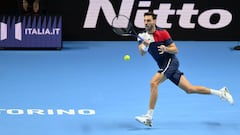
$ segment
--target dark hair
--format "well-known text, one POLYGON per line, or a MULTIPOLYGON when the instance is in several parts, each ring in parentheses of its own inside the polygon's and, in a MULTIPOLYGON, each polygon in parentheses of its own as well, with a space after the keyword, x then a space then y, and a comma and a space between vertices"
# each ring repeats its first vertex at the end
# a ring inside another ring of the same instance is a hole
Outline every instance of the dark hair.
POLYGON ((156 19, 157 15, 152 12, 146 12, 145 11, 144 16, 149 16, 149 15, 153 17, 154 21, 156 19))

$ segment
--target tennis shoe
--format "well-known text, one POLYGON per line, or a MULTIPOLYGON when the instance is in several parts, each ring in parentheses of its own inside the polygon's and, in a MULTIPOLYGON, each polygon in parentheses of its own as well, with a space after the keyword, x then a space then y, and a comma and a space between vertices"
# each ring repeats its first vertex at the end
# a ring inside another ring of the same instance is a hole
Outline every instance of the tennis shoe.
POLYGON ((221 93, 222 93, 220 97, 222 99, 228 101, 231 105, 235 102, 234 101, 229 91, 226 87, 224 87, 220 89, 221 93))
POLYGON ((141 115, 143 116, 136 116, 135 119, 139 122, 147 126, 151 127, 152 125, 152 118, 150 116, 146 115, 141 115))

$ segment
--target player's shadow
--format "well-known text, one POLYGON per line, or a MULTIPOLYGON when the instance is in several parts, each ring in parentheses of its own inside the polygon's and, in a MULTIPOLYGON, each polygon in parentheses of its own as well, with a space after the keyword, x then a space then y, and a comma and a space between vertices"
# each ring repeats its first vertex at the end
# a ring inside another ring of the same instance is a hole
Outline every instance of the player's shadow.
POLYGON ((111 130, 116 131, 120 130, 135 131, 139 131, 158 130, 186 130, 190 127, 189 126, 193 128, 209 129, 213 129, 232 128, 236 128, 238 129, 239 124, 224 124, 219 122, 211 121, 167 121, 155 123, 154 124, 152 127, 148 127, 140 123, 131 121, 106 121, 99 123, 99 122, 88 124, 84 126, 82 126, 82 130, 86 132, 93 131, 109 131, 111 130), (190 125, 188 126, 185 125, 190 125))
POLYGON ((198 122, 187 122, 181 121, 183 122, 176 121, 172 121, 170 122, 166 122, 154 123, 153 127, 148 127, 144 125, 139 125, 127 123, 118 123, 118 126, 122 128, 124 128, 130 131, 145 130, 150 130, 167 129, 184 129, 187 127, 184 125, 188 124, 186 125, 191 125, 193 127, 199 127, 203 126, 201 127, 216 128, 222 128, 223 124, 222 124, 219 122, 210 121, 198 122))
POLYGON ((207 121, 202 123, 210 127, 221 127, 222 125, 222 124, 218 122, 207 121))
POLYGON ((117 124, 116 122, 116 127, 120 128, 121 129, 125 129, 129 131, 136 131, 140 130, 138 131, 143 130, 155 130, 160 128, 154 127, 148 127, 144 125, 139 124, 141 123, 134 122, 136 123, 130 122, 118 122, 117 124))

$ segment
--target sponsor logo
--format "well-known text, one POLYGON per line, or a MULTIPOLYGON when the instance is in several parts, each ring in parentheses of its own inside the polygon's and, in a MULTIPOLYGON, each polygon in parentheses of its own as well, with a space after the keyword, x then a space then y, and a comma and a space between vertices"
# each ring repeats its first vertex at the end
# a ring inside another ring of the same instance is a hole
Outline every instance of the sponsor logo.
MULTIPOLYGON (((24 34, 27 35, 58 35, 60 34, 60 30, 62 29, 58 28, 51 28, 53 29, 45 28, 25 28, 24 30, 24 34)), ((7 32, 8 34, 8 29, 6 28, 8 28, 6 23, 0 22, 0 40, 6 40, 8 37, 7 32)), ((14 28, 15 32, 14 31, 15 35, 15 39, 20 40, 22 40, 22 23, 20 22, 18 23, 16 23, 14 28)))
POLYGON ((14 108, 16 109, 0 109, 0 116, 3 115, 42 115, 40 116, 47 115, 51 116, 54 115, 60 115, 58 116, 65 115, 71 115, 69 116, 76 115, 95 115, 96 113, 97 112, 93 109, 18 109, 14 108))
MULTIPOLYGON (((8 36, 7 33, 8 33, 7 24, 2 22, 0 22, 0 40, 6 40, 8 36)), ((20 40, 22 40, 22 23, 16 23, 15 26, 14 30, 16 31, 14 31, 15 35, 15 39, 20 40)))
MULTIPOLYGON (((197 23, 201 27, 207 29, 220 29, 228 26, 232 21, 232 13, 226 9, 207 9, 201 12, 195 8, 195 3, 184 3, 180 9, 173 9, 171 3, 159 3, 158 9, 154 9, 153 12, 158 15, 157 18, 157 26, 165 28, 172 28, 172 24, 175 22, 169 22, 169 16, 175 16, 180 19, 178 19, 178 24, 180 28, 187 29, 195 29, 197 23), (218 16, 219 19, 215 22, 211 22, 211 20, 214 16, 218 16), (193 23, 193 17, 198 17, 193 23)), ((121 14, 131 18, 132 13, 135 8, 134 6, 135 0, 122 0, 122 2, 119 9, 116 14, 117 8, 113 7, 112 3, 108 0, 101 0, 101 2, 98 0, 89 0, 89 4, 85 20, 83 27, 86 28, 96 28, 97 21, 100 13, 103 13, 109 25, 111 25, 112 20, 117 14, 121 14)), ((151 7, 151 1, 141 0, 143 1, 139 1, 135 17, 133 21, 135 26, 139 28, 144 28, 143 18, 143 14, 148 11, 151 7)))
POLYGON ((4 40, 7 39, 7 24, 3 23, 0 23, 0 40, 4 40))
POLYGON ((36 47, 39 48, 54 47, 61 48, 62 44, 62 17, 60 16, 8 16, 0 16, 1 20, 0 21, 0 46, 3 47, 22 47, 20 48, 27 47, 32 48, 36 47))
POLYGON ((50 29, 46 28, 25 28, 24 32, 25 30, 25 35, 59 35, 60 34, 60 30, 62 29, 58 28, 54 28, 50 29))

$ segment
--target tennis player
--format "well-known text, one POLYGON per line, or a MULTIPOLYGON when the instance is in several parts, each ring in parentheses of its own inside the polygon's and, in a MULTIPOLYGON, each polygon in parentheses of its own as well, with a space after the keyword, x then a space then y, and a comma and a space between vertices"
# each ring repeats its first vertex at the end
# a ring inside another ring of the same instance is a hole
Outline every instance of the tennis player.
POLYGON ((148 126, 152 126, 152 121, 155 105, 157 101, 158 95, 158 86, 166 80, 168 79, 180 88, 184 90, 186 93, 191 94, 196 93, 198 94, 215 95, 219 97, 224 100, 228 101, 231 104, 235 103, 231 95, 226 87, 221 88, 220 90, 216 90, 212 89, 202 86, 195 86, 190 83, 184 75, 179 69, 179 61, 175 54, 178 53, 178 49, 175 44, 167 30, 160 28, 156 26, 156 14, 147 11, 144 15, 144 19, 145 29, 143 32, 138 35, 144 39, 144 41, 138 39, 139 43, 139 49, 141 56, 148 52, 153 58, 159 66, 159 69, 152 78, 150 82, 150 95, 149 108, 146 114, 142 116, 135 116, 136 120, 148 126))

